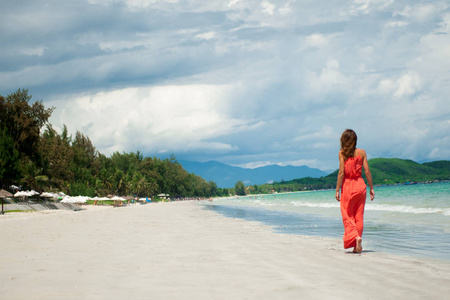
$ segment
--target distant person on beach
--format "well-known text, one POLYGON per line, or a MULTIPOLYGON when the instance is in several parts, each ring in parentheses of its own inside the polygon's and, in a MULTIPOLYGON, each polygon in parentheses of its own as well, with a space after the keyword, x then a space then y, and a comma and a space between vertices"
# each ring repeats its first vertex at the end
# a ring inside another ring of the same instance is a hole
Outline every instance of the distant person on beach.
POLYGON ((352 129, 346 129, 342 134, 340 141, 341 147, 339 154, 339 172, 337 177, 336 194, 335 196, 337 201, 340 201, 340 207, 345 231, 343 238, 345 249, 353 247, 353 253, 362 253, 362 242, 363 224, 364 210, 366 199, 366 185, 361 175, 363 167, 370 189, 371 202, 375 196, 372 178, 367 160, 366 152, 362 149, 356 148, 357 140, 357 135, 352 129))

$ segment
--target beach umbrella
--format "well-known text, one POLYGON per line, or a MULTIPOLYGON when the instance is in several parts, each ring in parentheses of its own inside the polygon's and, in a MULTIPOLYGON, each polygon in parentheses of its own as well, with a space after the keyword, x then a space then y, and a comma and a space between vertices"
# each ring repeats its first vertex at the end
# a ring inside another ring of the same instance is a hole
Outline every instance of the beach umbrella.
POLYGON ((78 196, 75 197, 67 196, 60 202, 65 203, 86 203, 88 197, 78 196))
POLYGON ((13 194, 3 189, 1 189, 0 192, 0 197, 2 200, 2 207, 1 214, 4 214, 4 198, 9 197, 13 197, 13 194))
POLYGON ((134 199, 136 199, 132 196, 127 196, 125 197, 124 197, 127 202, 130 203, 130 202, 134 203, 134 199))
POLYGON ((109 201, 110 199, 106 197, 101 197, 96 196, 90 200, 94 200, 94 205, 97 205, 97 202, 100 201, 109 201))
POLYGON ((150 203, 151 203, 151 201, 152 199, 148 197, 143 197, 138 199, 137 200, 137 201, 141 201, 145 203, 145 202, 150 203))
POLYGON ((39 193, 33 190, 29 191, 20 191, 14 194, 14 197, 31 197, 35 195, 38 195, 39 193))
POLYGON ((30 197, 34 195, 31 192, 27 191, 20 191, 16 193, 15 192, 14 197, 18 198, 19 197, 23 198, 22 199, 22 201, 25 201, 25 197, 30 197))
POLYGON ((57 195, 57 200, 61 200, 67 195, 63 192, 58 192, 57 195))
POLYGON ((46 192, 44 192, 40 194, 40 197, 47 198, 49 198, 53 200, 57 200, 60 196, 58 194, 54 193, 46 192))
POLYGON ((19 191, 15 193, 14 196, 15 197, 23 197, 27 195, 25 191, 19 191))
POLYGON ((118 196, 115 196, 113 197, 109 200, 113 200, 114 202, 114 206, 117 206, 117 201, 120 201, 120 204, 122 201, 126 201, 124 200, 126 199, 118 196))
POLYGON ((36 190, 32 190, 28 192, 32 195, 31 196, 39 195, 39 192, 35 191, 36 190))
POLYGON ((13 194, 3 189, 1 189, 0 192, 0 198, 13 197, 13 194))
POLYGON ((55 194, 47 192, 44 192, 40 194, 41 197, 50 198, 54 197, 55 195, 55 194))
POLYGON ((18 186, 12 185, 10 187, 11 190, 19 190, 20 188, 18 186))

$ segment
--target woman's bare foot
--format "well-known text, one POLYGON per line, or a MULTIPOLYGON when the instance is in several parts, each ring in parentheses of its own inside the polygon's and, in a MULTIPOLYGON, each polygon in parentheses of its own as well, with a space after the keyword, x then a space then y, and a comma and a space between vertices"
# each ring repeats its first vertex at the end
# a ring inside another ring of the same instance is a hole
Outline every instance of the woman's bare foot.
POLYGON ((356 247, 355 247, 353 252, 357 253, 361 253, 363 248, 362 247, 362 239, 361 237, 357 237, 356 240, 356 247))

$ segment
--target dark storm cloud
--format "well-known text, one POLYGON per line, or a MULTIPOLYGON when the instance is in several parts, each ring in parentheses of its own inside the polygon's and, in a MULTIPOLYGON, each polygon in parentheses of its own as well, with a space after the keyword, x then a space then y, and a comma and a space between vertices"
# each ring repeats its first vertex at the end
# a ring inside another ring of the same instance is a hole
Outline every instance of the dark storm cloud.
POLYGON ((232 164, 255 166, 272 163, 285 164, 306 164, 324 169, 335 169, 339 135, 346 127, 354 128, 360 136, 360 146, 367 149, 371 157, 387 156, 423 160, 449 159, 449 81, 450 9, 445 1, 420 2, 383 0, 361 1, 274 1, 116 0, 60 1, 39 0, 35 1, 7 1, 0 12, 0 94, 5 95, 19 88, 28 88, 33 97, 57 108, 51 120, 57 128, 66 123, 71 131, 83 130, 103 152, 140 150, 150 155, 172 153, 183 159, 207 160, 214 159, 232 164))

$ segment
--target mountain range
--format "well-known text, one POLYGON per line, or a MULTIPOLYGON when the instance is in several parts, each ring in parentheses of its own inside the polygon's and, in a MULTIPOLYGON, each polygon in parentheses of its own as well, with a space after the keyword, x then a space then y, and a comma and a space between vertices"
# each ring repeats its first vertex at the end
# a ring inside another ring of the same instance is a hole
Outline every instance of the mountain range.
POLYGON ((216 183, 219 188, 230 188, 234 187, 237 181, 241 181, 246 185, 257 185, 274 182, 286 181, 299 178, 308 177, 318 178, 319 177, 326 176, 328 173, 318 169, 310 168, 306 166, 284 166, 272 165, 251 169, 227 165, 216 161, 202 162, 178 161, 187 172, 196 174, 208 181, 212 181, 216 183))
MULTIPOLYGON (((424 182, 446 180, 450 180, 450 161, 443 160, 424 163, 420 164, 411 160, 392 158, 375 158, 368 161, 374 185, 381 185, 405 183, 424 182)), ((326 176, 318 178, 300 178, 282 182, 277 182, 273 184, 273 189, 279 191, 311 189, 328 189, 335 188, 338 170, 326 176)), ((362 172, 362 176, 365 178, 365 172, 362 172)))

